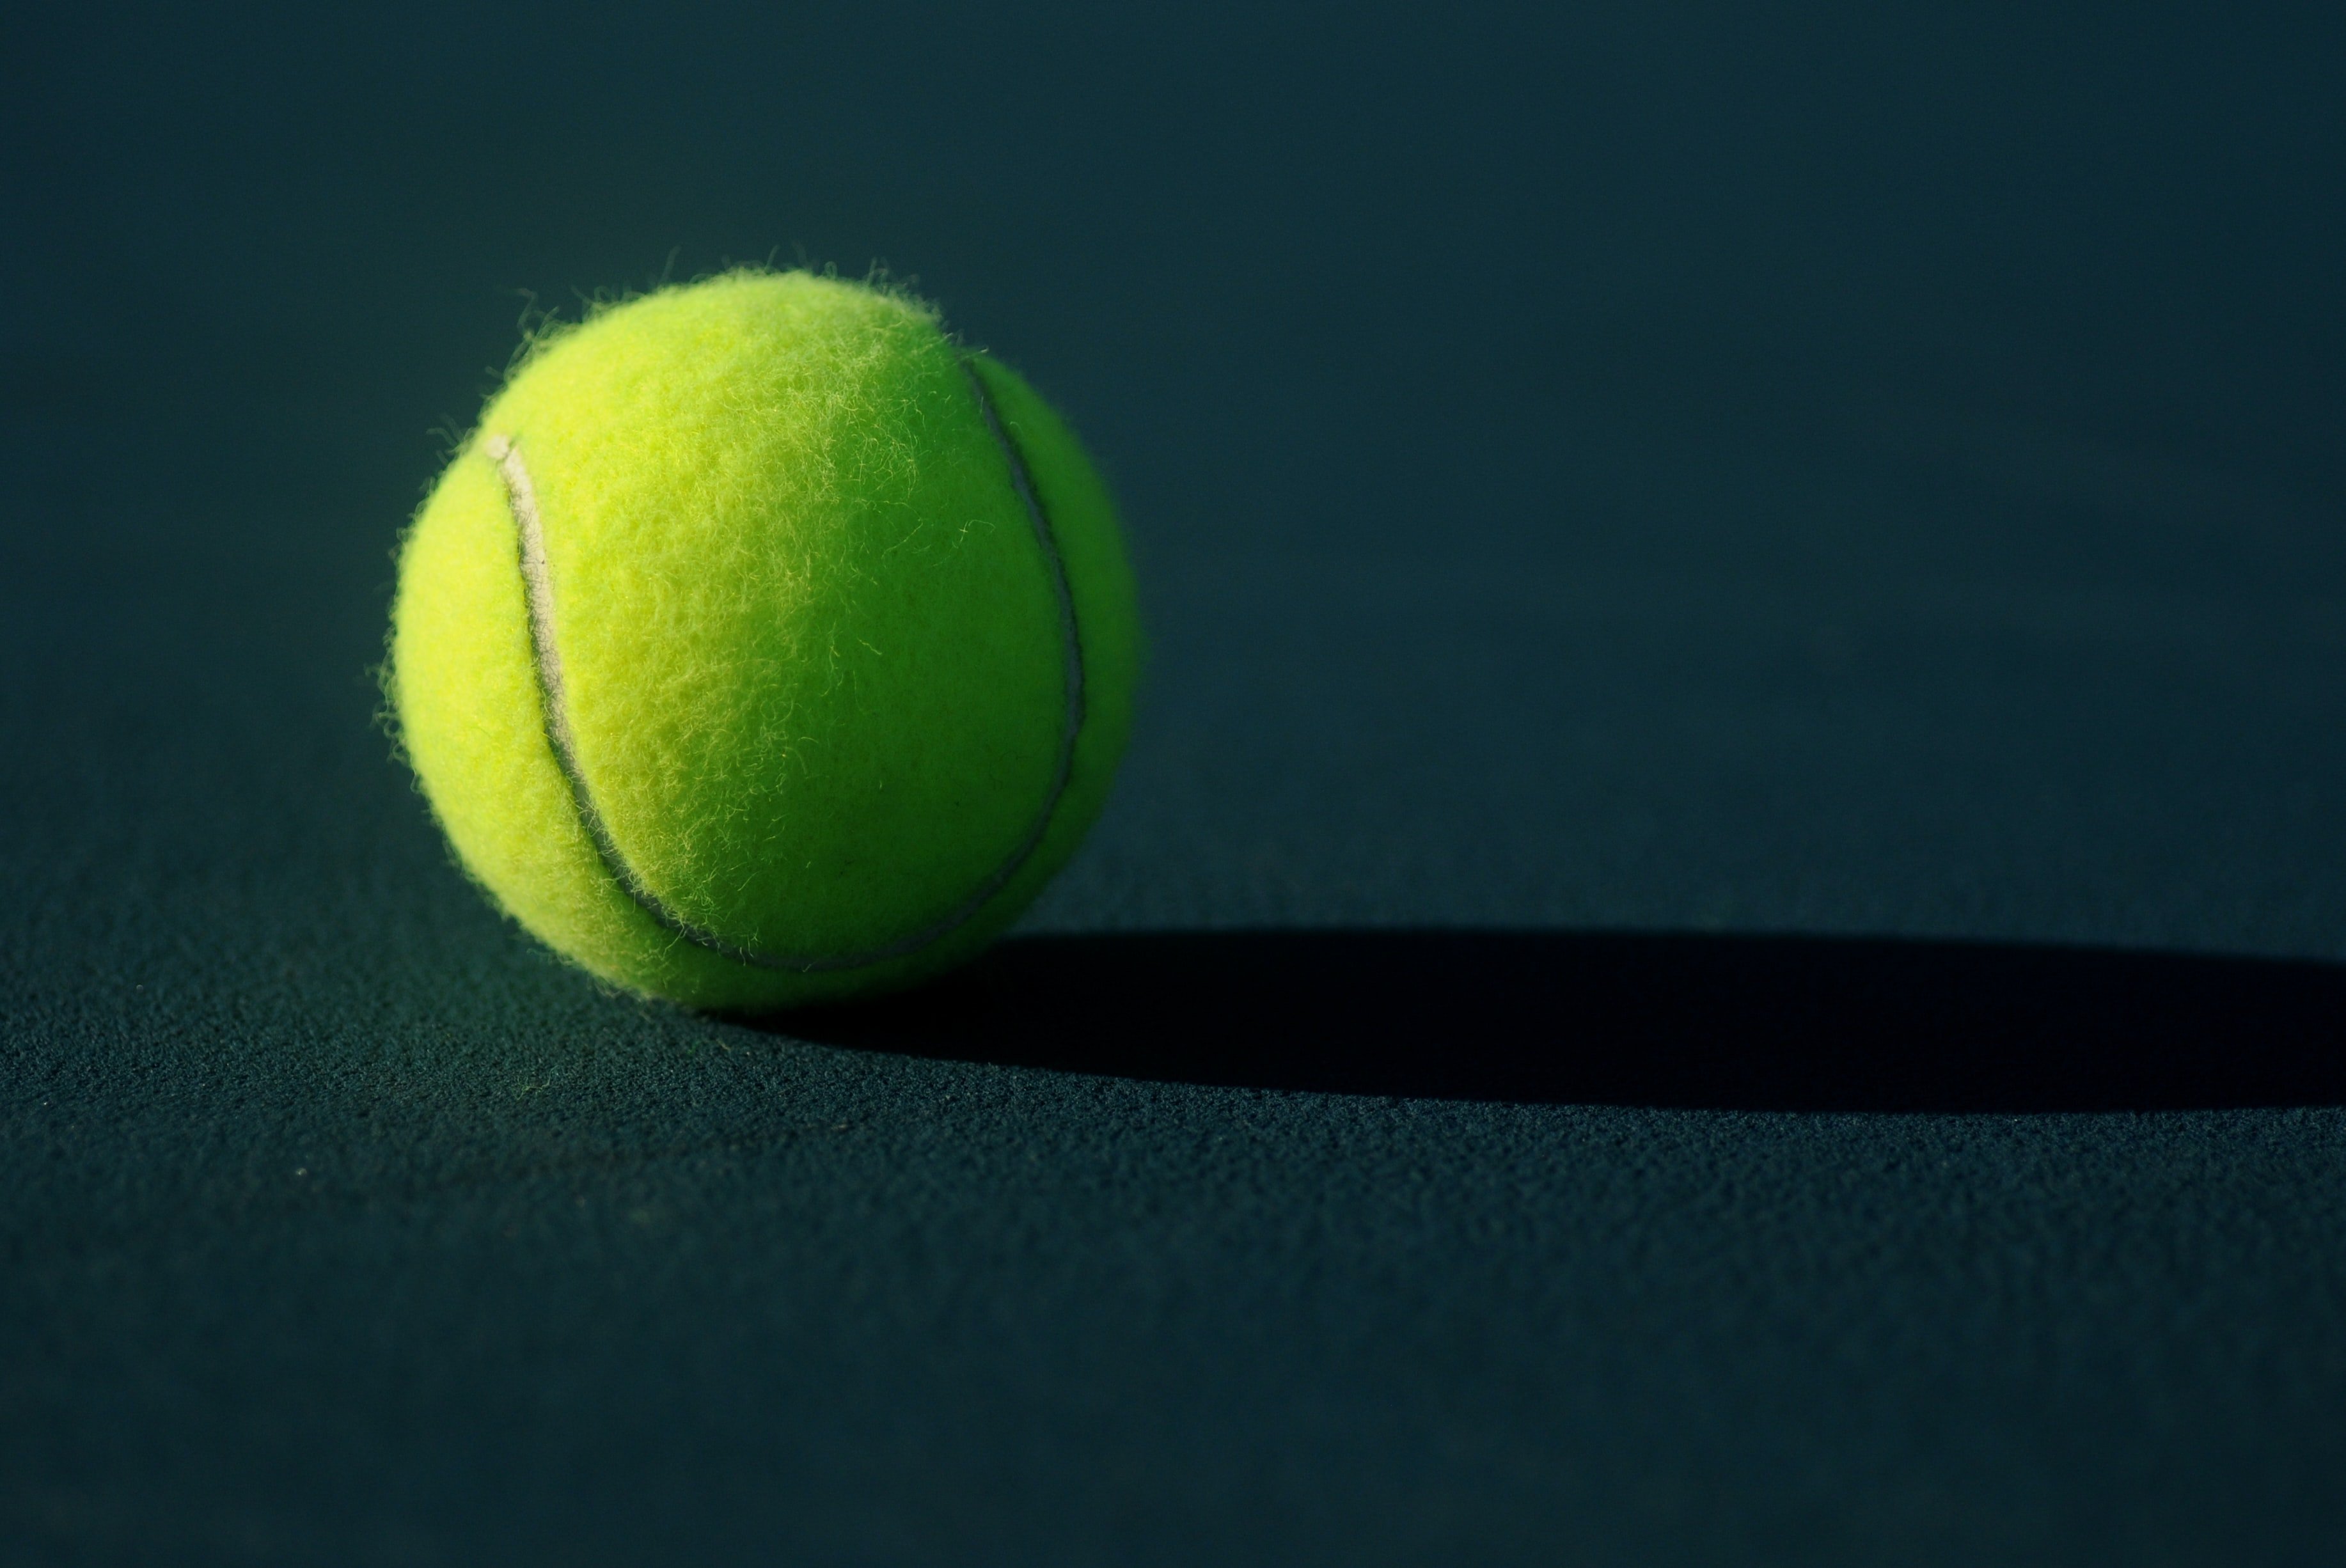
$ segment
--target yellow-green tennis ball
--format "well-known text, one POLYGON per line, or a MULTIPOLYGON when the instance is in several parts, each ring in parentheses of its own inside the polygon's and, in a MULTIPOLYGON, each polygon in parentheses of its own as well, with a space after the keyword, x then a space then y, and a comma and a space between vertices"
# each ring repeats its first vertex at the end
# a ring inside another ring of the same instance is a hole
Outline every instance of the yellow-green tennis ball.
POLYGON ((595 975, 626 989, 717 1009, 781 1007, 903 986, 972 955, 1012 920, 1066 859, 1101 808, 1127 730, 1139 648, 1132 588, 1108 494, 1069 431, 1016 374, 948 338, 930 311, 899 295, 804 273, 741 272, 634 300, 542 343, 496 397, 421 510, 403 546, 387 679, 401 736, 424 790, 464 866, 520 923, 595 975))

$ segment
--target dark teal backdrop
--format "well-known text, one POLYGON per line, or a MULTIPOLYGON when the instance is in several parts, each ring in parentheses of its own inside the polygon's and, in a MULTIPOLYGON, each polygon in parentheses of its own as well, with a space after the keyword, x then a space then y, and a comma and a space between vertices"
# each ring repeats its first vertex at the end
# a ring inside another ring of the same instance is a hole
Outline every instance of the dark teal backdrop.
POLYGON ((0 1558, 56 1563, 2308 1563, 2346 1543, 2346 49, 2327 7, 1671 5, 882 9, 86 7, 0 29, 0 1558), (1066 410, 1123 494, 1155 647, 1139 733, 1107 819, 1016 940, 956 985, 862 1013, 723 1023, 601 994, 505 926, 457 874, 372 716, 395 535, 535 311, 770 256, 909 279, 1066 410))

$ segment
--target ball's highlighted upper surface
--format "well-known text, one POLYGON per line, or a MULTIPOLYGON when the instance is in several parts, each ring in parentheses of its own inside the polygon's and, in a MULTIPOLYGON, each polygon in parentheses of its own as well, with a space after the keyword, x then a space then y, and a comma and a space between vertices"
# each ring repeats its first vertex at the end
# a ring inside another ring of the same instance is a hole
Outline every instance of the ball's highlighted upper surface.
POLYGON ((897 295, 804 273, 735 273, 610 309, 539 347, 496 398, 419 514, 402 551, 389 683, 404 748, 464 866, 524 925, 599 977, 633 990, 716 1008, 785 1005, 892 988, 968 957, 1011 921, 1067 856, 1099 809, 1127 728, 1138 649, 1131 585, 1107 494, 1070 433, 1013 372, 949 340, 928 311, 897 295))

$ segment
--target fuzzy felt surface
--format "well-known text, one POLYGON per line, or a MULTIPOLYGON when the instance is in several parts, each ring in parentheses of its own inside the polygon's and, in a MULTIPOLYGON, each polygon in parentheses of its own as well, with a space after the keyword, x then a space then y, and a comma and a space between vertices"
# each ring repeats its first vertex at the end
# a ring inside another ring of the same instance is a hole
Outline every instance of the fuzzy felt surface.
POLYGON ((1138 644, 1131 586, 1107 494, 1071 434, 1014 372, 959 349, 918 303, 867 287, 801 273, 740 272, 627 302, 538 346, 495 400, 420 513, 402 555, 391 683, 405 748, 464 865, 520 923, 606 982, 699 1005, 750 1009, 890 988, 966 958, 1029 902, 1099 810, 1127 730, 1138 644), (511 486, 498 470, 517 453, 542 533, 557 691, 534 643, 511 486), (1060 560, 1040 541, 1013 462, 1025 469, 1060 560), (1084 680, 1069 691, 1062 564, 1084 680), (569 771, 548 734, 555 707, 566 718, 569 771), (1070 766, 1062 742, 1080 718, 1070 766))

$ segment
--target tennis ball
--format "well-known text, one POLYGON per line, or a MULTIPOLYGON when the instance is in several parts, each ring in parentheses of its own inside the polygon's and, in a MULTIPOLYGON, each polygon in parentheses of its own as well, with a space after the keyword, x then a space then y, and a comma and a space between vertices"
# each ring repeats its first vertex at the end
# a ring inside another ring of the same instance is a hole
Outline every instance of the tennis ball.
POLYGON ((809 274, 742 271, 635 299, 535 344, 420 508, 402 546, 385 682, 403 750, 464 867, 522 925, 594 975, 622 989, 722 1011, 777 1008, 901 988, 971 956, 1012 921, 1066 859, 1101 808, 1128 729, 1139 647, 1133 590, 1108 494, 1072 434, 1019 376, 948 337, 932 311, 901 294, 809 274))

